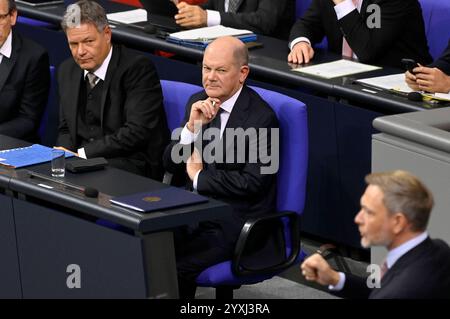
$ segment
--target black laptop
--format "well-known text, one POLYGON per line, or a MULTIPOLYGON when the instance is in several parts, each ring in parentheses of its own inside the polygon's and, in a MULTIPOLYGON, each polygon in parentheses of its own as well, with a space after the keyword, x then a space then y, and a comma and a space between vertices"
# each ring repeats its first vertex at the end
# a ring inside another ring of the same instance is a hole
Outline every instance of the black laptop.
POLYGON ((151 24, 159 30, 171 33, 176 32, 181 30, 181 27, 177 25, 175 21, 174 16, 178 11, 175 5, 172 1, 168 0, 139 0, 147 12, 147 22, 141 22, 129 25, 143 30, 146 25, 151 24))

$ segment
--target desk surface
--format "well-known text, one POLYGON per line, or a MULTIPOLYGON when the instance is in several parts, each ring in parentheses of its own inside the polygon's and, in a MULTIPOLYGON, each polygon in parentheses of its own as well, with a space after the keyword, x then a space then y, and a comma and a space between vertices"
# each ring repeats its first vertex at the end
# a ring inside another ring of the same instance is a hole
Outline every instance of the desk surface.
MULTIPOLYGON (((29 171, 41 174, 50 177, 50 163, 44 163, 17 170, 0 167, 0 186, 25 195, 45 200, 51 203, 81 212, 94 217, 105 219, 143 233, 158 231, 205 220, 209 220, 226 216, 232 212, 230 206, 221 202, 211 199, 206 203, 193 205, 145 214, 119 207, 110 204, 109 199, 115 196, 121 196, 163 188, 169 186, 156 181, 110 167, 100 171, 77 174, 73 174, 66 171, 66 175, 63 179, 53 178, 56 182, 30 177, 29 171), (99 192, 98 198, 90 198, 85 196, 83 192, 66 185, 74 185, 80 187, 95 187, 99 192), (52 186, 53 190, 39 186, 40 183, 52 186), (58 183, 58 180, 67 184, 65 185, 58 183)), ((30 145, 28 143, 5 136, 0 135, 0 150, 30 145)), ((68 160, 80 160, 75 157, 68 160)))
MULTIPOLYGON (((385 92, 367 93, 362 86, 353 83, 353 79, 384 75, 401 72, 401 70, 387 69, 358 74, 350 78, 340 78, 329 80, 311 76, 303 75, 290 71, 294 66, 287 63, 288 43, 284 41, 264 36, 259 36, 258 41, 263 43, 263 47, 250 50, 250 60, 251 76, 255 75, 272 81, 277 81, 288 86, 296 86, 314 90, 327 95, 345 99, 364 106, 368 105, 386 110, 390 113, 408 112, 427 109, 431 106, 424 102, 413 102, 404 97, 385 92)), ((113 24, 113 36, 115 41, 131 47, 143 50, 156 49, 175 53, 180 56, 198 61, 202 59, 203 51, 198 49, 190 48, 167 42, 153 34, 148 34, 138 29, 124 25, 113 24)), ((59 24, 65 9, 65 5, 57 5, 38 8, 22 4, 17 4, 20 14, 28 17, 59 24)), ((317 50, 315 58, 312 64, 320 63, 340 59, 340 56, 327 52, 317 50)), ((108 1, 99 1, 109 13, 132 9, 132 7, 108 1)))

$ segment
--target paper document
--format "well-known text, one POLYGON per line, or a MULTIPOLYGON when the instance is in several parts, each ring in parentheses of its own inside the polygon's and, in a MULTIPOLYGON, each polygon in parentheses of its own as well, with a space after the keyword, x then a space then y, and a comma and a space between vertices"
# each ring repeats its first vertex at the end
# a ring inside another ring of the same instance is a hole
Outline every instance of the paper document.
POLYGON ((424 98, 429 98, 433 100, 441 101, 446 102, 450 102, 450 93, 437 93, 433 94, 429 93, 422 93, 422 96, 426 97, 424 98))
POLYGON ((370 78, 360 79, 355 82, 363 85, 367 85, 371 87, 388 90, 394 90, 399 92, 408 93, 414 91, 410 88, 409 88, 405 81, 405 74, 401 73, 395 74, 384 76, 370 78))
POLYGON ((332 62, 319 64, 311 66, 297 68, 292 70, 294 71, 302 73, 316 76, 329 79, 354 74, 366 72, 381 69, 381 67, 374 66, 351 61, 343 59, 332 62))
POLYGON ((147 20, 147 11, 143 9, 136 9, 134 10, 126 11, 107 14, 107 18, 108 20, 117 22, 125 24, 129 24, 141 22, 146 22, 147 20))
POLYGON ((216 25, 218 26, 207 27, 173 33, 170 34, 170 37, 176 39, 186 41, 195 41, 204 42, 215 39, 219 37, 226 36, 233 36, 250 35, 254 32, 248 30, 238 29, 227 27, 220 25, 216 25))

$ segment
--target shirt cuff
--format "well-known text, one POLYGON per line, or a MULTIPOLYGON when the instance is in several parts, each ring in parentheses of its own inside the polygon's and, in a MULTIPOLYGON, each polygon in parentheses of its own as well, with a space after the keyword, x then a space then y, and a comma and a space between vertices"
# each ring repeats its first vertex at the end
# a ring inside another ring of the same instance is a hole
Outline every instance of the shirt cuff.
POLYGON ((207 12, 207 26, 211 26, 220 25, 221 23, 221 18, 220 13, 219 11, 211 10, 206 10, 207 12))
POLYGON ((355 9, 357 9, 352 0, 345 0, 345 1, 338 4, 334 6, 334 9, 336 13, 337 17, 338 20, 342 19, 345 16, 351 12, 355 9))
POLYGON ((181 133, 180 140, 179 144, 187 145, 192 143, 196 141, 198 137, 199 133, 200 132, 194 133, 192 133, 187 127, 187 122, 181 133))
POLYGON ((83 148, 81 148, 77 150, 78 156, 84 159, 87 159, 86 152, 85 154, 85 149, 83 148))
POLYGON ((307 42, 310 46, 311 44, 311 43, 309 39, 305 37, 297 37, 299 38, 295 38, 290 44, 290 50, 292 50, 292 49, 297 43, 302 42, 307 42))
POLYGON ((193 188, 196 192, 197 190, 197 186, 199 174, 200 174, 201 170, 199 170, 195 175, 193 181, 193 188))
POLYGON ((335 286, 331 285, 328 286, 328 289, 332 291, 338 291, 342 290, 345 284, 346 277, 344 273, 340 272, 338 273, 340 278, 338 282, 335 286))

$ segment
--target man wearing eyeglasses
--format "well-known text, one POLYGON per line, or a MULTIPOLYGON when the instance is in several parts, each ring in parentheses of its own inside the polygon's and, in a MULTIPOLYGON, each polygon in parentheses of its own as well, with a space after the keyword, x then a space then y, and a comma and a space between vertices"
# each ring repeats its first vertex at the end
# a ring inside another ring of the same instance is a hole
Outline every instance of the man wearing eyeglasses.
POLYGON ((0 134, 23 139, 32 142, 37 141, 40 120, 47 102, 50 80, 48 55, 45 49, 30 40, 20 36, 17 32, 12 30, 17 18, 17 10, 14 0, 0 0, 0 134))

